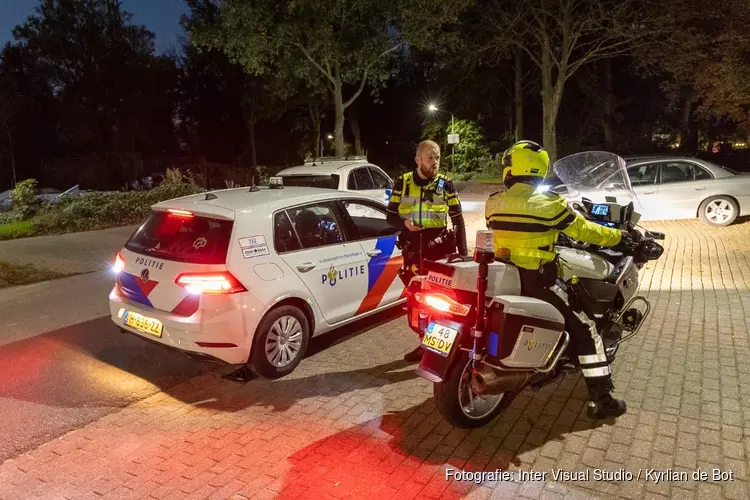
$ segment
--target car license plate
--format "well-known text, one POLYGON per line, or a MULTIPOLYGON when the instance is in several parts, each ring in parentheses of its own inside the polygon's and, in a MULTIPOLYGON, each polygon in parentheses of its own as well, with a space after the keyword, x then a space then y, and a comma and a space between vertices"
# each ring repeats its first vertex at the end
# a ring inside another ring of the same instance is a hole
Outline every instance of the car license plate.
POLYGON ((162 337, 163 326, 162 322, 157 319, 152 318, 141 315, 141 314, 129 311, 125 311, 123 315, 123 323, 138 330, 158 337, 162 337))
POLYGON ((422 340, 422 345, 428 349, 444 357, 448 357, 458 332, 457 330, 449 327, 432 322, 430 322, 422 340))

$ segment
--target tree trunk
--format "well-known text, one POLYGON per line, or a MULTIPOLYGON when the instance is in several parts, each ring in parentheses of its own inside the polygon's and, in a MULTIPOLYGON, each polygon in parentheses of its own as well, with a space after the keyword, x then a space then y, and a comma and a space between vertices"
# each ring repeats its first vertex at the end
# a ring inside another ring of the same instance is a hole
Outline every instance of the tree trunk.
POLYGON ((560 75, 558 75, 557 82, 553 85, 552 72, 552 63, 551 58, 547 52, 543 52, 542 59, 542 93, 543 115, 543 146, 546 150, 549 156, 550 166, 557 160, 556 122, 564 80, 560 75))
POLYGON ((681 121, 680 134, 680 141, 679 150, 688 153, 697 153, 697 134, 695 134, 692 128, 693 97, 691 92, 686 96, 683 108, 683 113, 681 121))
POLYGON ((334 127, 335 156, 340 157, 344 156, 344 126, 345 122, 342 89, 342 83, 339 77, 333 90, 334 112, 335 112, 334 119, 335 120, 334 127))
POLYGON ((354 154, 358 156, 362 155, 361 140, 361 130, 357 119, 354 115, 350 113, 349 119, 351 128, 354 136, 354 154))
POLYGON ((613 122, 614 110, 614 99, 612 85, 612 75, 611 60, 607 58, 604 62, 604 79, 605 101, 605 106, 602 126, 605 146, 607 150, 610 150, 614 144, 613 130, 614 130, 613 122))
POLYGON ((313 104, 308 104, 308 108, 310 116, 312 126, 314 131, 314 135, 313 140, 314 140, 313 149, 315 158, 319 158, 321 154, 320 147, 320 129, 321 131, 320 114, 319 109, 317 103, 313 104))
POLYGON ((522 73, 523 69, 522 60, 523 54, 521 48, 517 48, 515 56, 515 76, 514 97, 515 119, 515 140, 518 141, 523 139, 523 124, 523 98, 522 73))
POLYGON ((247 124, 249 145, 251 156, 251 167, 256 170, 257 167, 257 160, 255 136, 256 114, 255 106, 252 103, 246 102, 244 108, 245 119, 247 124))

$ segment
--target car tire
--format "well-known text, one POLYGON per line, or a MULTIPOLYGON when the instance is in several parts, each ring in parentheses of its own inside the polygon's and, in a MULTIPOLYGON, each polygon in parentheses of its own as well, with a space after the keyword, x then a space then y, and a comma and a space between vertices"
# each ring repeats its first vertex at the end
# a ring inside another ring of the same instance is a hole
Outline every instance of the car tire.
POLYGON ((736 201, 729 197, 725 196, 714 196, 703 201, 699 208, 699 216, 702 222, 715 227, 722 227, 730 225, 735 221, 739 214, 739 207, 736 201), (720 210, 719 215, 714 215, 716 210, 720 210))
POLYGON ((276 308, 267 313, 256 330, 251 357, 251 369, 263 378, 276 379, 286 376, 295 369, 304 357, 309 341, 310 328, 306 315, 298 308, 287 304, 276 308))

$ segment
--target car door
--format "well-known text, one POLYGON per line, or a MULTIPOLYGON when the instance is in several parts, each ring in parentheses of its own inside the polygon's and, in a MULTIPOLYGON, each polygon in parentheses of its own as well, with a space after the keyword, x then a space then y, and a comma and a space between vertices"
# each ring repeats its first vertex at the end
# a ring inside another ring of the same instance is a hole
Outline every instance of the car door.
POLYGON ((658 182, 659 164, 654 162, 652 163, 646 163, 630 166, 627 170, 631 185, 640 205, 640 209, 635 207, 636 211, 640 213, 643 220, 651 220, 658 219, 660 214, 658 196, 658 182))
POLYGON ((372 165, 368 167, 376 189, 378 198, 382 195, 383 204, 387 205, 393 186, 393 180, 383 171, 378 167, 372 165))
POLYGON ((387 216, 385 208, 377 202, 372 202, 361 200, 342 199, 340 203, 342 212, 348 220, 347 229, 347 239, 358 241, 366 258, 367 286, 366 294, 362 298, 355 311, 357 315, 365 313, 397 301, 403 296, 404 286, 398 275, 398 270, 402 267, 403 261, 401 251, 396 247, 397 229, 390 226, 387 222, 387 216))
POLYGON ((360 166, 350 171, 348 189, 367 196, 375 200, 382 200, 384 195, 384 189, 377 189, 374 181, 367 166, 360 166))
POLYGON ((284 253, 280 256, 305 284, 317 303, 325 320, 331 324, 339 322, 350 317, 367 288, 366 260, 359 242, 345 242, 341 221, 341 214, 335 201, 312 203, 286 209, 284 213, 289 220, 299 243, 299 250, 284 253))
POLYGON ((698 206, 703 199, 710 186, 711 179, 705 179, 704 175, 698 173, 699 178, 696 182, 695 166, 692 162, 680 161, 665 161, 660 163, 660 173, 658 189, 658 198, 663 219, 678 219, 695 218, 698 206))

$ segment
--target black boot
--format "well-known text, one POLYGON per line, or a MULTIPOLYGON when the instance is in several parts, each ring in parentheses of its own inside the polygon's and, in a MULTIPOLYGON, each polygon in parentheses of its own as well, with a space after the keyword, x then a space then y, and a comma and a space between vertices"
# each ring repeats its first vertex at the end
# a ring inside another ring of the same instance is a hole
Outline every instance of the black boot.
POLYGON ((585 379, 590 395, 587 412, 588 417, 594 420, 612 418, 616 418, 626 413, 627 409, 626 403, 621 400, 614 399, 611 394, 614 387, 611 381, 611 376, 605 377, 598 377, 594 379, 585 379))
POLYGON ((408 362, 420 362, 424 351, 420 345, 418 347, 406 354, 403 359, 408 362))
POLYGON ((626 413, 627 409, 627 405, 624 401, 615 399, 608 393, 606 395, 600 396, 595 400, 589 401, 587 412, 588 417, 594 420, 612 418, 616 418, 626 413))

